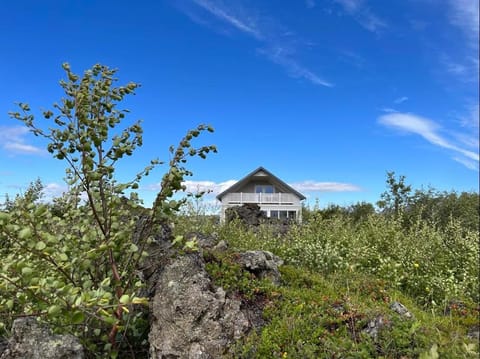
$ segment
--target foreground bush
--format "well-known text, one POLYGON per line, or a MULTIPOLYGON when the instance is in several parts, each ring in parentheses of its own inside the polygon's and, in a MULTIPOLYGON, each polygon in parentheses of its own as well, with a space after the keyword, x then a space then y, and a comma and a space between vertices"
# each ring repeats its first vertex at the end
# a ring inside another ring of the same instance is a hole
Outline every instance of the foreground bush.
POLYGON ((117 105, 125 96, 133 94, 139 85, 133 82, 116 87, 115 71, 103 65, 95 65, 81 76, 74 74, 67 63, 63 65, 67 79, 60 82, 66 96, 50 110, 43 111, 43 116, 50 126, 46 129, 36 123, 27 104, 19 103, 20 111, 11 113, 11 117, 21 121, 36 135, 48 140, 47 150, 56 158, 67 163, 66 176, 69 191, 52 205, 38 203, 40 187, 34 186, 14 200, 6 203, 4 211, 0 212, 0 255, 2 262, 0 269, 0 330, 8 329, 13 319, 19 316, 34 316, 48 322, 54 330, 71 333, 81 338, 91 356, 117 356, 122 350, 134 355, 139 346, 146 343, 147 324, 145 314, 139 307, 149 301, 139 294, 143 284, 137 273, 138 265, 148 254, 145 249, 160 225, 179 209, 182 202, 173 200, 172 196, 183 188, 184 177, 192 174, 183 167, 188 157, 197 156, 204 158, 209 151, 217 152, 214 146, 193 147, 191 141, 205 131, 213 131, 209 126, 201 125, 187 133, 177 147, 170 147, 171 157, 167 170, 161 180, 161 187, 151 210, 141 209, 136 190, 143 177, 148 175, 161 161, 154 160, 128 182, 118 182, 115 167, 124 157, 132 155, 136 148, 142 145, 142 125, 138 122, 117 130, 128 111, 118 109, 117 105))

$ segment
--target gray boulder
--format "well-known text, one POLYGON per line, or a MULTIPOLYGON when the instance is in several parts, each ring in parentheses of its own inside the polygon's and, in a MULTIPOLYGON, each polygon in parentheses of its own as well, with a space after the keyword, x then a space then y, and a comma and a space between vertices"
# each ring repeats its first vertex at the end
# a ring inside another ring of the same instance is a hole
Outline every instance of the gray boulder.
POLYGON ((239 260, 239 264, 243 266, 246 270, 254 274, 261 279, 267 279, 271 280, 275 284, 280 284, 281 276, 278 267, 283 264, 283 260, 270 252, 257 250, 258 251, 248 251, 240 254, 239 260))
POLYGON ((241 304, 240 300, 228 298, 223 289, 214 287, 204 267, 204 262, 198 254, 192 253, 175 259, 164 267, 159 276, 156 284, 155 293, 151 306, 152 322, 149 336, 150 348, 150 354, 152 358, 219 358, 225 353, 229 345, 249 331, 252 326, 247 317, 241 310, 241 304))
POLYGON ((9 341, 7 347, 1 355, 0 359, 17 359, 21 358, 38 359, 80 359, 84 358, 84 351, 82 346, 77 338, 71 335, 53 335, 48 327, 40 325, 35 318, 28 317, 17 319, 13 322, 12 329, 12 337, 9 341))
POLYGON ((368 322, 366 327, 362 330, 370 336, 376 341, 380 332, 381 331, 385 328, 390 326, 390 322, 389 319, 382 315, 378 315, 373 319, 368 322))
POLYGON ((390 308, 392 310, 398 314, 402 317, 408 319, 414 319, 414 317, 412 313, 402 304, 399 302, 395 301, 391 303, 390 308))
POLYGON ((259 226, 266 218, 265 212, 262 212, 259 205, 254 203, 248 203, 241 206, 236 206, 228 208, 227 209, 225 214, 227 223, 235 219, 239 219, 245 224, 249 226, 259 226))
POLYGON ((480 325, 477 324, 472 326, 468 329, 467 336, 469 339, 478 340, 476 341, 480 340, 480 325))
POLYGON ((184 237, 185 241, 196 240, 200 248, 209 249, 213 248, 216 244, 217 244, 218 240, 215 235, 208 235, 198 232, 191 232, 184 235, 184 237))

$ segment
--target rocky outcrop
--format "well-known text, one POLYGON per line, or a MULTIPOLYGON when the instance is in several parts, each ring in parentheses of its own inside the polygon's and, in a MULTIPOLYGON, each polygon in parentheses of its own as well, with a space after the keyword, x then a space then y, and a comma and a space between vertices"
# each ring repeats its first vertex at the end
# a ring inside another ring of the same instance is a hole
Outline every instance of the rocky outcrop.
POLYGON ((207 249, 211 249, 217 244, 218 240, 216 236, 214 235, 209 235, 198 232, 191 232, 184 235, 184 237, 185 241, 196 240, 197 243, 199 248, 207 249))
POLYGON ((362 330, 370 336, 375 340, 377 340, 380 331, 387 327, 389 327, 391 324, 389 319, 382 315, 379 315, 367 322, 367 326, 362 330))
POLYGON ((252 273, 259 279, 267 279, 271 280, 275 284, 280 284, 280 278, 281 276, 278 267, 283 264, 283 260, 270 252, 266 251, 259 251, 249 251, 239 254, 239 263, 243 268, 252 273))
POLYGON ((18 359, 22 358, 37 359, 80 359, 84 358, 84 351, 82 346, 77 338, 71 335, 53 335, 48 327, 39 325, 35 318, 28 317, 17 319, 13 322, 12 329, 12 336, 8 343, 6 348, 0 357, 0 359, 18 359))
POLYGON ((414 319, 414 317, 412 313, 402 304, 399 302, 395 301, 391 303, 390 308, 392 310, 398 314, 402 317, 408 319, 414 319))
POLYGON ((151 314, 153 319, 149 336, 150 346, 150 354, 152 358, 217 358, 222 356, 229 345, 249 331, 252 326, 247 316, 241 309, 241 301, 237 299, 228 297, 223 289, 214 287, 205 269, 203 259, 196 253, 182 256, 174 260, 164 268, 157 281, 155 295, 152 301, 151 314))
POLYGON ((266 218, 265 213, 261 211, 259 206, 256 204, 244 204, 241 206, 235 206, 227 209, 225 214, 226 216, 226 221, 229 222, 235 219, 239 219, 245 224, 249 226, 259 226, 266 218))
MULTIPOLYGON (((377 340, 379 334, 383 329, 391 327, 392 323, 391 319, 387 316, 383 315, 378 315, 369 321, 363 331, 369 335, 375 340, 377 340)), ((414 318, 413 314, 400 302, 394 301, 389 306, 392 311, 396 313, 402 318, 408 320, 413 320, 414 318)))
POLYGON ((469 328, 467 332, 467 338, 474 340, 480 340, 480 325, 476 324, 470 327, 469 328))

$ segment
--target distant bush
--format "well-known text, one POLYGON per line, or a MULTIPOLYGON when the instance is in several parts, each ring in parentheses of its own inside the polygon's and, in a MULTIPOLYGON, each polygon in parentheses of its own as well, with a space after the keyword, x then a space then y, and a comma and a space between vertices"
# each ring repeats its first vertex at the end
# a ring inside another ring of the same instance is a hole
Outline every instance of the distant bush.
POLYGON ((340 272, 358 272, 373 275, 388 282, 394 287, 416 298, 419 304, 436 307, 443 305, 453 298, 467 298, 471 301, 479 301, 479 289, 478 246, 479 236, 477 231, 465 230, 458 221, 451 221, 445 229, 439 229, 419 219, 406 230, 401 219, 372 215, 359 225, 344 217, 336 217, 329 219, 311 219, 308 223, 301 225, 292 225, 285 235, 277 235, 266 225, 253 232, 234 222, 219 228, 220 237, 239 249, 260 249, 272 251, 290 264, 328 275, 340 272))

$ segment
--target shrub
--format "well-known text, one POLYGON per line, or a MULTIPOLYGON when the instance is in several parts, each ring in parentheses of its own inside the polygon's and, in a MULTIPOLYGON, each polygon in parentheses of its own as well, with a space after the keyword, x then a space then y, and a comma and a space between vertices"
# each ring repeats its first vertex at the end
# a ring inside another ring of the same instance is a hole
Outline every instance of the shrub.
POLYGON ((120 350, 132 347, 135 343, 144 339, 146 322, 142 312, 137 310, 138 305, 147 305, 147 299, 138 295, 143 284, 136 274, 138 263, 148 255, 145 249, 157 227, 181 207, 182 201, 173 201, 172 196, 183 188, 184 177, 192 174, 183 166, 189 156, 205 157, 210 151, 217 152, 214 146, 193 147, 191 141, 205 131, 213 131, 211 127, 203 125, 189 131, 176 147, 170 147, 171 159, 161 181, 161 188, 151 210, 140 210, 140 200, 135 192, 141 179, 162 162, 154 160, 128 182, 118 182, 115 171, 118 161, 133 154, 136 148, 142 145, 142 128, 139 121, 115 133, 128 111, 117 109, 117 104, 140 86, 133 82, 115 88, 115 71, 103 65, 95 65, 81 76, 74 74, 68 64, 63 64, 67 79, 60 82, 66 96, 54 108, 43 112, 44 119, 53 122, 48 131, 37 126, 27 104, 19 103, 20 112, 11 113, 12 117, 21 121, 36 135, 49 140, 47 149, 54 157, 67 163, 66 175, 69 191, 51 207, 46 204, 38 203, 34 187, 8 204, 7 211, 0 212, 0 233, 2 266, 0 270, 0 326, 5 329, 16 316, 32 315, 49 322, 55 330, 67 331, 80 337, 91 354, 116 356, 120 350), (139 228, 136 213, 146 217, 139 228))

